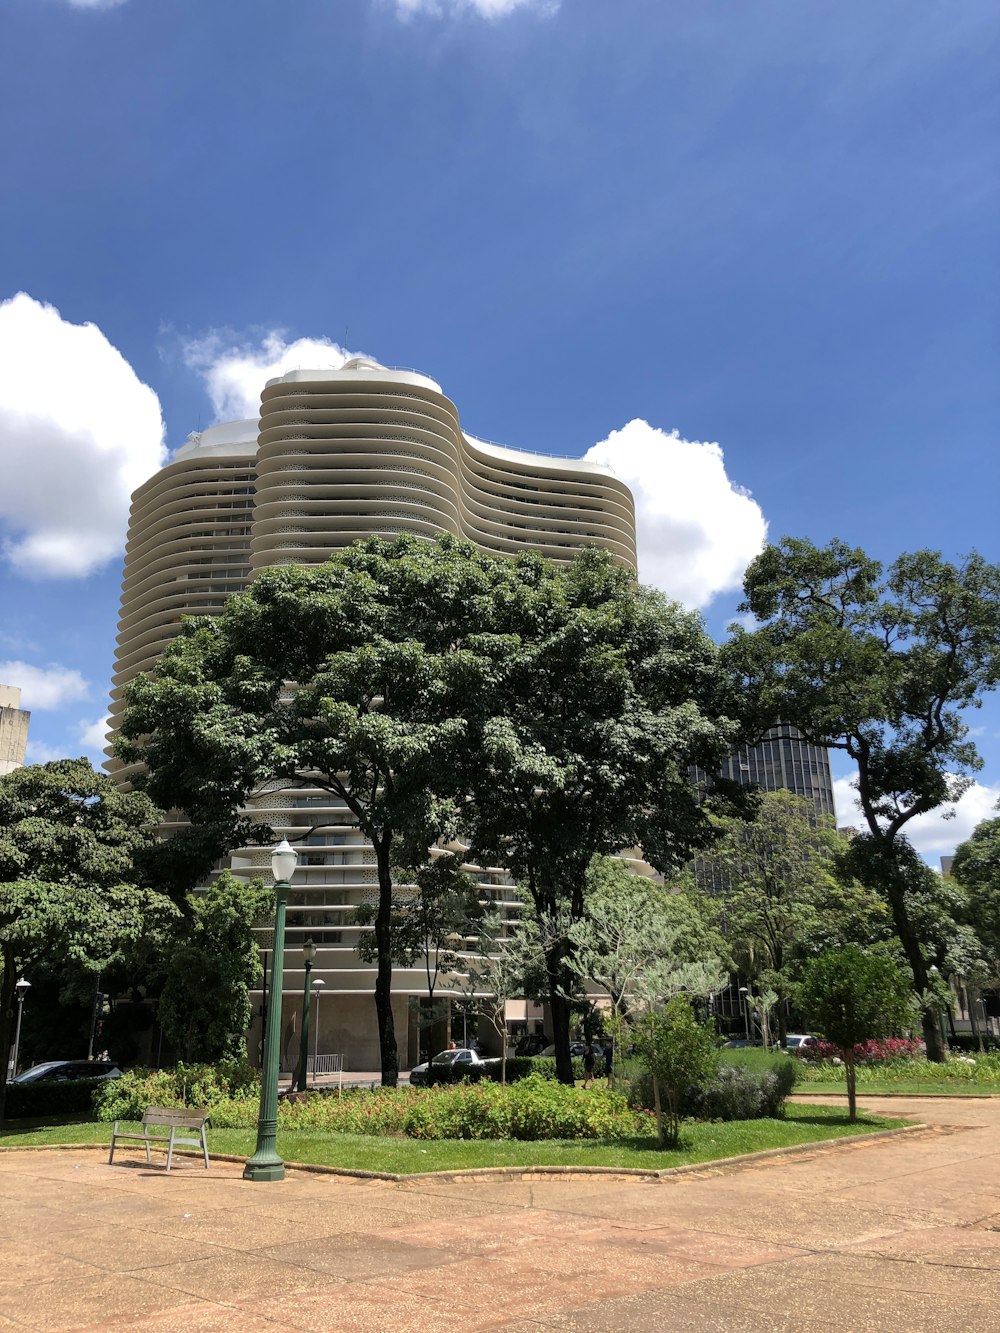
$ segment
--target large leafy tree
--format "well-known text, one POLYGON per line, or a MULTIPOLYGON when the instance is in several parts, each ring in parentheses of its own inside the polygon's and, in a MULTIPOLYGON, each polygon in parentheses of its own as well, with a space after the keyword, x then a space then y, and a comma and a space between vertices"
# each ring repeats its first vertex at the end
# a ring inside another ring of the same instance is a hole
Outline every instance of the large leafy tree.
POLYGON ((11 1042, 15 987, 18 977, 42 957, 74 961, 95 972, 111 963, 152 917, 172 915, 169 901, 136 882, 136 861, 149 846, 157 812, 144 794, 122 792, 83 758, 21 768, 0 779, 0 1119, 2 1115, 11 1042))
POLYGON ((757 557, 746 572, 744 606, 760 623, 751 631, 736 628, 726 651, 727 661, 742 675, 747 698, 754 704, 759 731, 780 719, 795 724, 810 742, 842 751, 858 765, 857 791, 863 830, 853 841, 846 861, 848 870, 870 889, 884 893, 922 1005, 923 1034, 930 1058, 945 1058, 927 953, 911 913, 908 826, 915 817, 956 801, 982 763, 962 715, 1000 680, 1000 569, 974 554, 957 565, 928 550, 902 555, 886 570, 862 551, 836 541, 821 549, 807 541, 786 538, 757 557))
POLYGON ((586 873, 592 857, 637 847, 660 872, 671 874, 712 838, 712 828, 692 777, 692 766, 714 774, 737 735, 732 698, 724 687, 716 648, 697 617, 644 586, 602 552, 585 551, 565 570, 548 569, 532 594, 511 607, 506 622, 517 636, 498 710, 483 726, 481 761, 468 776, 472 798, 467 819, 475 860, 507 865, 525 892, 543 929, 558 1078, 568 1083, 573 1077, 569 1040, 574 945, 569 930, 585 915, 586 873))
POLYGON ((225 871, 210 887, 189 897, 188 911, 169 939, 165 978, 159 1008, 160 1025, 177 1054, 185 1061, 212 1061, 246 1056, 245 1036, 251 1017, 250 986, 261 972, 260 954, 252 926, 273 907, 273 893, 259 879, 246 884, 225 871))
POLYGON ((261 785, 276 778, 325 790, 350 810, 375 851, 379 899, 373 921, 377 972, 375 990, 383 1084, 397 1082, 398 1056, 391 1004, 395 896, 392 857, 419 866, 433 843, 458 831, 475 711, 494 694, 511 652, 511 642, 495 632, 496 608, 536 581, 541 561, 518 564, 479 555, 471 546, 445 537, 433 543, 402 537, 394 541, 368 538, 320 567, 269 568, 215 620, 189 620, 162 658, 155 674, 132 683, 118 752, 146 766, 142 781, 155 800, 188 816, 189 866, 203 874, 217 857, 243 841, 265 841, 272 833, 242 812, 261 785))
POLYGON ((837 859, 845 849, 830 817, 817 816, 813 802, 784 790, 762 794, 751 821, 731 817, 719 820, 723 836, 711 851, 711 864, 718 872, 713 892, 706 897, 706 911, 726 938, 742 972, 759 980, 765 991, 774 991, 780 1043, 783 1047, 787 1031, 786 1001, 790 998, 795 967, 818 941, 842 933, 866 932, 881 925, 885 910, 882 899, 851 882, 843 883, 837 874, 837 859))

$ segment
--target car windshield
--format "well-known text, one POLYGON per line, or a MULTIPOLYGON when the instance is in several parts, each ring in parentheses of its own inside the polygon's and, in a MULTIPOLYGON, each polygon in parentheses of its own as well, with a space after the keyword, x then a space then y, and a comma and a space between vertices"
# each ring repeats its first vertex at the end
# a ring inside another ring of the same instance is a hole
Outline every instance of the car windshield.
POLYGON ((432 1063, 437 1064, 449 1064, 454 1062, 460 1058, 464 1053, 458 1050, 446 1050, 433 1057, 432 1063))
POLYGON ((53 1069, 59 1068, 63 1062, 57 1061, 50 1061, 32 1067, 16 1076, 11 1082, 30 1082, 42 1077, 47 1072, 53 1069))

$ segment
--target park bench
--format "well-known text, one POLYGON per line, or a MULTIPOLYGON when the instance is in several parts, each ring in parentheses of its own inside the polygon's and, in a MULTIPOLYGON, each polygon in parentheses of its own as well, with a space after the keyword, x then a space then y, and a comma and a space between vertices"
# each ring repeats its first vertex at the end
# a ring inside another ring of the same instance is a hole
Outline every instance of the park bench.
POLYGON ((206 1170, 209 1166, 209 1160, 205 1128, 210 1116, 208 1110, 192 1110, 185 1108, 172 1108, 150 1107, 144 1113, 141 1124, 142 1133, 131 1133, 118 1130, 119 1120, 114 1123, 108 1164, 112 1164, 116 1145, 120 1142, 144 1143, 147 1163, 151 1161, 150 1150, 151 1146, 167 1145, 166 1170, 170 1171, 175 1144, 201 1146, 206 1170), (182 1137, 177 1131, 198 1131, 198 1137, 182 1137), (151 1126, 169 1129, 169 1133, 149 1131, 151 1126))

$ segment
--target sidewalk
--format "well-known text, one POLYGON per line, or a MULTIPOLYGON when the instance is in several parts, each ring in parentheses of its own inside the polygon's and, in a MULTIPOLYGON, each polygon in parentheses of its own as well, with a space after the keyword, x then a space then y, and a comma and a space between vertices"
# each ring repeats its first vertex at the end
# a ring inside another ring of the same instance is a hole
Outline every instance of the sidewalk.
POLYGON ((994 1333, 1000 1316, 1000 1101, 861 1099, 873 1111, 923 1119, 928 1132, 870 1142, 848 1141, 794 1157, 652 1181, 615 1177, 468 1178, 395 1184, 293 1172, 280 1184, 249 1184, 236 1164, 214 1163, 210 1171, 185 1158, 169 1176, 134 1153, 109 1168, 102 1150, 17 1152, 0 1156, 0 1328, 181 1331, 388 1330, 484 1330, 693 1331, 894 1329, 994 1333))

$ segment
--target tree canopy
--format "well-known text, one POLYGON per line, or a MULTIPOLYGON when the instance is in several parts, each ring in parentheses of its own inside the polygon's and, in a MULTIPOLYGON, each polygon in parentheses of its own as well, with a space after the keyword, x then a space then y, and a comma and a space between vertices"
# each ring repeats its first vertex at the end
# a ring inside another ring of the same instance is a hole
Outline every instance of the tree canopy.
POLYGON ((192 829, 180 835, 213 859, 237 844, 269 840, 272 830, 241 811, 261 785, 276 778, 323 789, 346 806, 375 850, 379 899, 374 919, 377 966, 375 994, 384 1084, 396 1084, 398 1059, 391 1001, 394 884, 391 857, 419 866, 434 843, 457 833, 470 743, 470 723, 482 701, 492 697, 512 649, 510 640, 496 630, 497 607, 527 591, 539 575, 541 561, 508 562, 481 555, 469 545, 444 536, 436 544, 402 536, 392 541, 370 537, 318 567, 277 567, 266 570, 216 618, 188 620, 151 677, 138 678, 130 688, 118 752, 147 768, 141 780, 154 798, 185 813, 192 829))
MULTIPOLYGON (((821 549, 804 540, 786 538, 757 557, 746 572, 744 609, 759 622, 753 631, 735 627, 725 657, 740 677, 759 732, 780 719, 795 725, 811 743, 841 751, 858 764, 857 790, 863 829, 851 846, 847 867, 866 886, 884 893, 918 993, 929 998, 928 961, 911 915, 905 869, 906 828, 915 817, 956 801, 981 765, 964 717, 1000 679, 1000 569, 973 553, 957 565, 928 550, 901 555, 887 570, 861 550, 836 541, 821 549)), ((928 998, 921 1016, 930 1057, 944 1058, 935 1004, 928 998)))
POLYGON ((150 917, 172 915, 173 909, 167 899, 136 883, 135 861, 149 845, 157 812, 144 794, 119 791, 115 784, 83 758, 24 767, 0 778, 0 1114, 2 1118, 16 979, 42 957, 75 961, 96 972, 119 956, 128 941, 137 937, 150 917))

